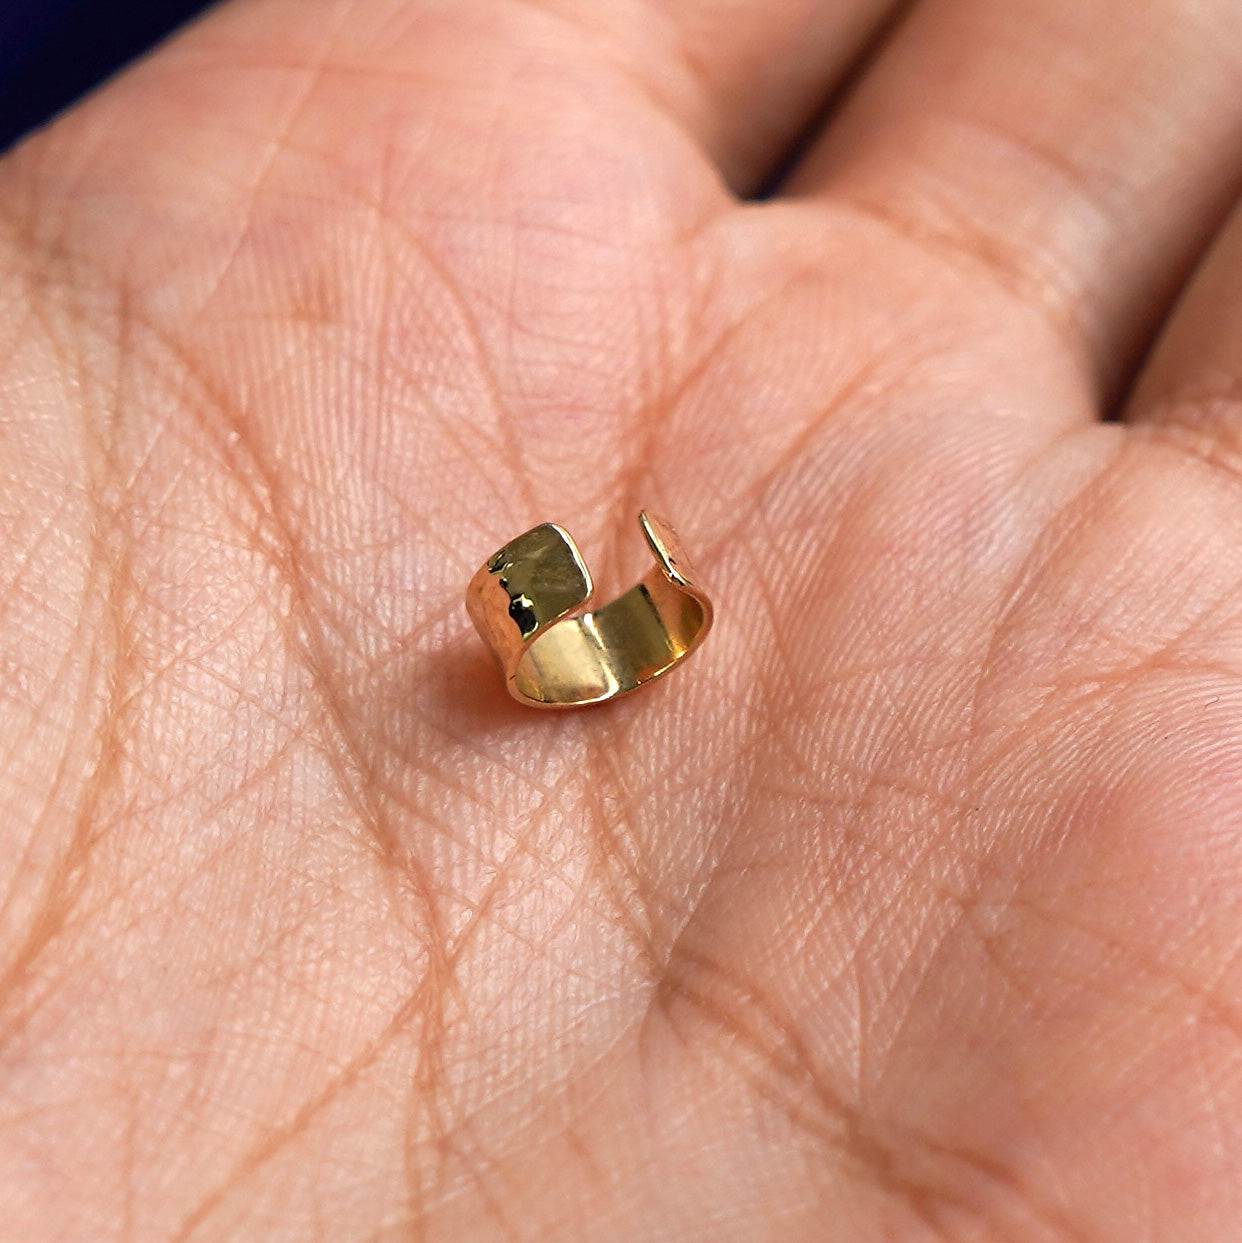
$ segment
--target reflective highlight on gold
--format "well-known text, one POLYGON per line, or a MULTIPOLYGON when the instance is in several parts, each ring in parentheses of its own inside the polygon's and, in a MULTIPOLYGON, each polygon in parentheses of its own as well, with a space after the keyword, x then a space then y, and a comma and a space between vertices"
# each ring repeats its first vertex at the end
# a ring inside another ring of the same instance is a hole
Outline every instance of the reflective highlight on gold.
POLYGON ((667 521, 644 511, 638 518, 656 564, 639 583, 606 606, 576 616, 571 614, 588 604, 594 588, 589 571, 571 536, 557 524, 545 523, 515 538, 491 557, 470 582, 465 599, 469 616, 503 668, 510 693, 521 702, 539 708, 568 708, 607 701, 634 690, 674 668, 697 647, 712 626, 711 600, 693 583, 692 572, 677 535, 667 521))

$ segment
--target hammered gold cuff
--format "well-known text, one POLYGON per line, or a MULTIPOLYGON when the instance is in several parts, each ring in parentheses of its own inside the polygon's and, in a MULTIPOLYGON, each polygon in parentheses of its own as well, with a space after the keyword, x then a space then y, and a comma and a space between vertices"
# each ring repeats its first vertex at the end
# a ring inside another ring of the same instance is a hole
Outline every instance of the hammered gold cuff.
POLYGON ((711 601, 692 581, 690 567, 677 535, 666 521, 643 511, 638 517, 656 566, 635 586, 601 609, 570 616, 588 603, 594 589, 589 571, 571 536, 556 524, 544 523, 512 540, 491 557, 471 579, 465 602, 471 619, 503 669, 511 695, 524 704, 542 708, 568 708, 604 702, 634 690, 673 669, 700 644, 712 625, 711 601))

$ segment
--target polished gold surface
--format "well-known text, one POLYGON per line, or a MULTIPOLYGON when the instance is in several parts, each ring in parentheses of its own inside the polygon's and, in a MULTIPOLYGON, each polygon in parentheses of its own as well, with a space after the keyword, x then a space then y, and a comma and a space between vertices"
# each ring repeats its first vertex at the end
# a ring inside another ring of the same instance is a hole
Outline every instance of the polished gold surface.
POLYGON ((504 670, 510 692, 518 701, 540 708, 568 708, 607 701, 634 690, 678 665, 703 639, 712 625, 712 606, 706 595, 693 583, 688 561, 675 532, 666 521, 644 511, 638 518, 656 564, 639 583, 612 602, 596 610, 572 615, 590 601, 593 589, 590 573, 570 535, 557 525, 545 522, 511 541, 491 557, 468 584, 466 603, 471 619, 504 670))

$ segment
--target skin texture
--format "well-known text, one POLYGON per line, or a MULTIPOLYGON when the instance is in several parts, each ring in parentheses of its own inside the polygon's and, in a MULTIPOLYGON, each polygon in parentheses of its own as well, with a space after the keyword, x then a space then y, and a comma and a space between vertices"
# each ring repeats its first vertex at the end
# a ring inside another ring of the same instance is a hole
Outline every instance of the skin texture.
POLYGON ((895 1243, 1220 1243, 1240 1236, 1242 1177, 1242 231, 1225 223, 1242 184, 1242 52, 1234 0, 930 0, 898 9, 870 0, 234 0, 0 164, 0 1240, 220 1240, 895 1243), (463 586, 486 555, 539 520, 572 530, 606 593, 644 566, 634 515, 645 505, 672 517, 717 604, 717 629, 682 672, 626 701, 582 713, 538 714, 510 702, 462 608, 463 586), (781 170, 780 193, 746 201, 781 170))

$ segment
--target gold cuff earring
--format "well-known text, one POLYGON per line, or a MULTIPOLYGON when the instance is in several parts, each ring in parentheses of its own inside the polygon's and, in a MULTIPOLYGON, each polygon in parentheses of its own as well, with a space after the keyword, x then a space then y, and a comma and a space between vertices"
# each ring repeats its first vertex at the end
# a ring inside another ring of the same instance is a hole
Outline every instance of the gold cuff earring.
POLYGON ((591 598, 593 586, 589 571, 571 536, 556 524, 544 523, 513 539, 490 558, 472 578, 465 602, 471 619, 503 669, 510 693, 520 702, 539 708, 564 708, 604 702, 634 690, 674 668, 699 645, 713 624, 711 600, 693 583, 689 564, 676 534, 666 521, 644 511, 638 518, 656 564, 638 584, 598 610, 570 616, 591 598))

